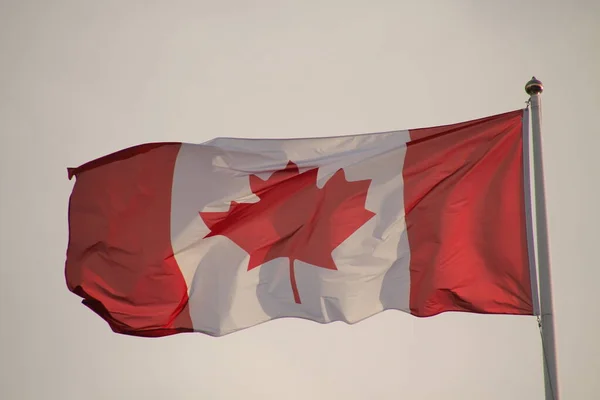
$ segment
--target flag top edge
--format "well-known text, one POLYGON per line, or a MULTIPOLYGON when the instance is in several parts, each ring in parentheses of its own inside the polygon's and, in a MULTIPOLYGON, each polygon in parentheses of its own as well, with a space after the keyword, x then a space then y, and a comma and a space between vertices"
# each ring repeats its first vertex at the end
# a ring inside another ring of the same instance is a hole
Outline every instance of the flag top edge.
MULTIPOLYGON (((417 133, 424 130, 448 128, 457 125, 475 125, 496 119, 511 117, 522 114, 525 108, 523 108, 496 114, 463 121, 425 127, 405 129, 376 132, 328 136, 315 136, 284 138, 254 138, 232 137, 217 137, 205 142, 197 143, 197 145, 212 145, 219 140, 254 141, 285 141, 316 140, 336 137, 345 138, 384 134, 406 131, 417 133)), ((181 146, 184 142, 150 142, 132 146, 97 158, 83 164, 77 167, 68 167, 67 170, 69 180, 81 173, 109 163, 126 159, 165 146, 181 146)))
POLYGON ((100 157, 85 163, 77 167, 71 167, 67 168, 68 176, 69 180, 81 173, 112 162, 124 160, 140 154, 142 154, 164 146, 178 146, 182 143, 174 142, 156 142, 150 143, 141 144, 129 147, 100 157))

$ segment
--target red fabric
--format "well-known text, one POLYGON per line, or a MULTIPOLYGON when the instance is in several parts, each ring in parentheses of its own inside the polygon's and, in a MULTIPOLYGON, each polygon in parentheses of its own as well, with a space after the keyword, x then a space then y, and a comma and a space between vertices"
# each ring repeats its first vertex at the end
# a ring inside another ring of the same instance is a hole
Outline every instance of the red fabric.
POLYGON ((69 206, 69 241, 65 271, 68 289, 84 298, 84 303, 107 321, 115 332, 140 336, 162 336, 193 330, 189 314, 186 284, 173 255, 170 233, 171 193, 174 166, 180 145, 173 143, 158 143, 133 147, 91 162, 78 168, 69 170, 69 177, 77 176, 69 206))
POLYGON ((411 130, 403 171, 406 221, 411 254, 410 267, 411 281, 410 308, 413 315, 425 317, 448 311, 461 311, 481 313, 533 315, 533 311, 526 239, 523 182, 522 127, 522 110, 448 126, 411 130))
MULTIPOLYGON (((533 315, 531 286, 527 250, 523 185, 522 110, 448 126, 411 130, 403 170, 406 224, 410 249, 410 307, 412 315, 424 317, 450 311, 496 314, 533 315)), ((139 336, 164 336, 193 330, 188 305, 187 286, 173 255, 170 234, 171 196, 175 163, 180 147, 179 143, 157 143, 133 147, 69 170, 69 178, 76 177, 69 207, 69 243, 65 268, 67 287, 84 299, 84 303, 106 320, 115 332, 139 336)), ((209 217, 228 213, 201 213, 206 222, 214 231, 219 225, 209 217)), ((364 200, 360 196, 353 200, 364 210, 364 200)), ((293 201, 302 202, 302 196, 293 201)), ((292 287, 294 275, 291 269, 292 287)))

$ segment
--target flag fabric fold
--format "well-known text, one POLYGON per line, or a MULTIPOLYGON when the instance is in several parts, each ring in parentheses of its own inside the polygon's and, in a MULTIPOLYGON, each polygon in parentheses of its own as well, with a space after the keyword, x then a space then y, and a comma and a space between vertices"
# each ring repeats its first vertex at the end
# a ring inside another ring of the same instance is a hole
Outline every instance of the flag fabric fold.
POLYGON ((220 336, 281 317, 296 317, 322 323, 337 321, 355 323, 387 309, 397 309, 421 318, 451 311, 491 314, 533 315, 532 272, 528 257, 523 176, 523 109, 466 122, 431 128, 323 138, 274 139, 218 138, 202 144, 176 143, 150 143, 126 149, 69 170, 69 178, 76 178, 69 204, 69 239, 65 269, 67 287, 108 323, 114 332, 139 336, 164 336, 188 331, 220 336))

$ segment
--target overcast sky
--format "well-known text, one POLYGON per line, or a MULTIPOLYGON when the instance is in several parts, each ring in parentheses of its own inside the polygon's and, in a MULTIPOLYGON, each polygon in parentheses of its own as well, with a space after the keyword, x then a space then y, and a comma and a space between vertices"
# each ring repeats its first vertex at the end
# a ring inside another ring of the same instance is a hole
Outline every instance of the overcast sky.
POLYGON ((600 1, 452 1, 350 0, 276 1, 0 0, 0 399, 375 399, 544 399, 540 336, 535 318, 448 313, 423 320, 392 309, 353 326, 338 323, 322 325, 303 320, 277 320, 220 338, 191 333, 154 340, 117 335, 67 290, 64 280, 68 199, 73 183, 67 180, 66 168, 137 143, 157 141, 202 142, 218 136, 262 137, 327 136, 424 127, 457 122, 525 107, 524 83, 534 74, 544 82, 543 129, 557 333, 559 377, 563 399, 593 400, 600 397, 600 321, 599 280, 600 129, 596 120, 600 110, 600 1))

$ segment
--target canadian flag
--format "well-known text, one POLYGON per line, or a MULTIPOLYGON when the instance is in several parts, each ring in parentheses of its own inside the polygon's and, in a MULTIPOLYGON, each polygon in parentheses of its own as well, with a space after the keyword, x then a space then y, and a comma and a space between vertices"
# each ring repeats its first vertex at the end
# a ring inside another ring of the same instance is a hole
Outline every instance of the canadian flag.
POLYGON ((161 336, 191 331, 220 336, 280 317, 297 317, 325 323, 334 321, 357 322, 387 309, 397 309, 422 318, 449 311, 495 314, 533 315, 532 282, 536 279, 528 257, 525 208, 523 147, 524 109, 467 122, 432 128, 324 138, 276 139, 219 138, 202 144, 160 143, 140 145, 101 158, 68 171, 76 180, 70 200, 66 279, 69 290, 84 298, 84 303, 107 321, 114 332, 140 336, 161 336))

